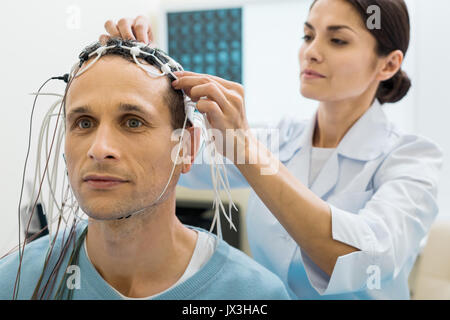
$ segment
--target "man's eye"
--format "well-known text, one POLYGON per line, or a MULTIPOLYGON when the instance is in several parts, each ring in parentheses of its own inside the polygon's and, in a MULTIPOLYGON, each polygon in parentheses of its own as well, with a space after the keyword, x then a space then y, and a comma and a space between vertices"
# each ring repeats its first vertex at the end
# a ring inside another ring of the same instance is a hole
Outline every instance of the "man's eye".
POLYGON ((86 119, 82 119, 77 122, 77 126, 81 129, 86 129, 90 128, 91 124, 91 120, 84 118, 86 119))
POLYGON ((307 42, 311 40, 312 38, 312 37, 308 35, 305 35, 301 38, 306 42, 307 42))
POLYGON ((128 119, 126 123, 127 123, 130 128, 137 128, 141 126, 143 122, 138 119, 134 118, 129 118, 131 119, 128 119))

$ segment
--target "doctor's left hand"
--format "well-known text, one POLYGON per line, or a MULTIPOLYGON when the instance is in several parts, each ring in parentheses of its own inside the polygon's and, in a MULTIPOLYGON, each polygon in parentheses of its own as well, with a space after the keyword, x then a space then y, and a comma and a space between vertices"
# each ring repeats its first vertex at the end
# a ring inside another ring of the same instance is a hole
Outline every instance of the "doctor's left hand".
MULTIPOLYGON (((201 113, 205 113, 212 128, 220 131, 224 139, 227 133, 227 129, 232 129, 235 136, 235 145, 244 144, 247 149, 250 132, 245 110, 244 101, 244 89, 241 84, 225 80, 219 77, 191 72, 184 71, 174 73, 179 78, 171 84, 176 89, 183 89, 188 96, 195 102, 197 102, 197 108, 201 113)), ((223 155, 234 162, 235 154, 231 154, 222 152, 223 155)))

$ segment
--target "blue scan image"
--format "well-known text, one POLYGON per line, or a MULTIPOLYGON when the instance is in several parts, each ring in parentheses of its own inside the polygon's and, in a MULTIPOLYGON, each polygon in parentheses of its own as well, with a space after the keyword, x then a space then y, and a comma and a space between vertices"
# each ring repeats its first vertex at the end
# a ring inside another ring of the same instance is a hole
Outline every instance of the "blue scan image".
POLYGON ((168 42, 169 46, 168 53, 183 65, 184 69, 195 72, 212 74, 231 81, 242 83, 242 8, 232 8, 230 9, 204 10, 181 12, 171 12, 167 14, 168 42))

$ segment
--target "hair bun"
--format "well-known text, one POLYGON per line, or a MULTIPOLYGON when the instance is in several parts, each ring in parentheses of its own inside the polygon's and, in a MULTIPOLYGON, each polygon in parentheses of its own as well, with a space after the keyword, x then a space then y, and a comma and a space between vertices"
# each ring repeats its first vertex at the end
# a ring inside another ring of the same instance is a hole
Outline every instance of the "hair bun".
POLYGON ((386 103, 394 103, 400 101, 408 92, 411 87, 411 80, 405 72, 400 69, 392 78, 387 80, 380 83, 376 96, 381 104, 386 103))

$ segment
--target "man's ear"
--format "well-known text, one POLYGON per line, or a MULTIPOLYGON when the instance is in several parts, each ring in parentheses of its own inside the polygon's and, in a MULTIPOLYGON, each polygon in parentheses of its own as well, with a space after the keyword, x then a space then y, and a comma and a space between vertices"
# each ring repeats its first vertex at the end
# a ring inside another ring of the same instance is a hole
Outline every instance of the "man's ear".
POLYGON ((401 50, 395 50, 383 59, 383 64, 382 68, 379 73, 377 79, 378 80, 382 82, 392 78, 401 68, 402 63, 404 58, 404 56, 401 50))
POLYGON ((190 127, 185 129, 189 132, 188 138, 189 137, 188 141, 184 141, 187 145, 187 147, 183 150, 188 150, 189 153, 187 155, 183 155, 182 171, 180 172, 185 173, 189 172, 193 164, 198 151, 199 151, 200 145, 200 141, 202 129, 197 127, 190 127))

